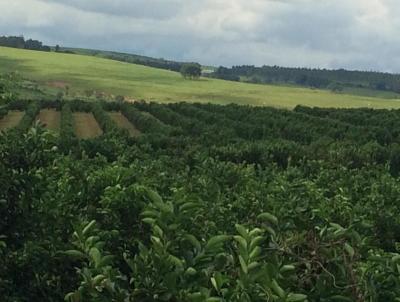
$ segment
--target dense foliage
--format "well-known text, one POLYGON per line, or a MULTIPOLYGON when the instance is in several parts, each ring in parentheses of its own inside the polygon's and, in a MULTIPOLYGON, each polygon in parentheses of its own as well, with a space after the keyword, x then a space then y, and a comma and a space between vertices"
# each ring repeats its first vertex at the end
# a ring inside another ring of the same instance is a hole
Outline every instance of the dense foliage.
POLYGON ((400 179, 400 154, 398 122, 400 110, 337 110, 299 107, 294 111, 236 106, 219 106, 207 104, 103 103, 28 103, 14 101, 11 108, 27 109, 21 126, 0 136, 0 296, 2 301, 147 301, 398 301, 400 294, 400 220, 399 213, 400 179), (74 136, 71 111, 92 111, 105 131, 104 136, 79 142, 74 136), (60 135, 49 132, 37 125, 25 132, 26 124, 40 106, 62 108, 62 123, 60 135), (125 132, 117 132, 106 116, 106 110, 120 110, 143 132, 140 138, 130 138, 125 132))
POLYGON ((24 36, 0 36, 0 46, 25 49, 43 51, 51 51, 50 47, 45 45, 40 41, 31 39, 25 40, 24 36))
POLYGON ((185 78, 193 79, 197 79, 201 76, 202 68, 201 70, 201 65, 196 63, 191 63, 187 64, 183 64, 180 71, 181 75, 185 78))
POLYGON ((337 70, 298 68, 288 68, 276 66, 264 66, 260 67, 250 66, 233 66, 232 68, 220 67, 210 76, 222 79, 234 81, 242 81, 256 83, 265 83, 263 84, 277 83, 294 84, 308 87, 323 88, 327 88, 333 90, 340 90, 344 87, 366 88, 380 90, 386 90, 400 93, 400 76, 396 74, 392 74, 379 72, 361 71, 350 71, 342 69, 337 70))

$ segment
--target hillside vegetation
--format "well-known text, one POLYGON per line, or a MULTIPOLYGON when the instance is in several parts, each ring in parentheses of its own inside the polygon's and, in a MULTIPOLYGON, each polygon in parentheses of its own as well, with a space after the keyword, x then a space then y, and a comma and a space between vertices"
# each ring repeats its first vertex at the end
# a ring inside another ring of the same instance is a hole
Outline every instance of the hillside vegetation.
POLYGON ((83 95, 89 91, 105 92, 106 98, 112 95, 122 95, 135 100, 141 99, 168 102, 188 101, 193 102, 210 102, 222 104, 232 103, 293 108, 298 104, 323 107, 362 107, 385 108, 400 108, 400 102, 395 100, 338 94, 323 90, 267 85, 259 85, 226 81, 216 79, 202 78, 198 80, 187 80, 182 78, 180 74, 169 71, 94 57, 69 54, 40 52, 18 49, 0 47, 0 69, 1 73, 17 71, 24 77, 37 82, 42 86, 64 91, 67 86, 71 95, 83 95))
POLYGON ((275 66, 264 66, 260 67, 250 66, 234 66, 231 68, 220 67, 213 73, 210 76, 222 79, 255 83, 280 83, 293 84, 306 87, 323 88, 338 92, 343 90, 356 89, 374 90, 378 92, 390 92, 398 98, 400 91, 400 75, 380 72, 364 71, 351 71, 342 69, 336 70, 320 69, 298 68, 290 68, 275 66))

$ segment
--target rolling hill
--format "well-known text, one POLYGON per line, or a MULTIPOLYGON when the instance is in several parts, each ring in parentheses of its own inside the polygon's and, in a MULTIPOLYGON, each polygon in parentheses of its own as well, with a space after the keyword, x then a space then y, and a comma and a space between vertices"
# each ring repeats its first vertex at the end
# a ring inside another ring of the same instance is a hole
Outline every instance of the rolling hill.
POLYGON ((123 95, 130 99, 144 99, 149 101, 170 102, 184 101, 197 102, 209 102, 223 104, 231 103, 292 108, 299 104, 308 106, 331 107, 360 107, 383 108, 400 108, 400 100, 367 97, 343 94, 337 94, 324 90, 283 86, 261 85, 232 82, 217 79, 203 78, 193 81, 183 79, 179 73, 138 65, 89 56, 49 52, 42 52, 10 48, 0 47, 0 73, 16 71, 26 78, 37 82, 40 86, 63 90, 68 86, 71 95, 83 95, 85 91, 92 90, 103 93, 107 96, 123 95))

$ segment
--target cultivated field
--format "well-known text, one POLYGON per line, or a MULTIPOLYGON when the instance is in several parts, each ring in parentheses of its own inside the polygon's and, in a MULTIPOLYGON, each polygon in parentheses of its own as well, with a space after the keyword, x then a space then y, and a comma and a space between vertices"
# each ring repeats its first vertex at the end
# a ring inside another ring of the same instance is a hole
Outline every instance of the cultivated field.
POLYGON ((231 103, 292 108, 299 104, 308 106, 331 107, 360 107, 383 108, 400 108, 400 101, 392 99, 377 98, 333 93, 325 90, 314 90, 306 88, 250 84, 203 78, 193 81, 183 79, 179 73, 137 65, 88 56, 40 52, 0 47, 0 63, 4 72, 16 70, 25 77, 36 80, 43 86, 51 87, 55 89, 62 89, 68 86, 71 94, 78 93, 82 94, 89 89, 103 92, 109 95, 123 95, 134 100, 141 99, 168 102, 188 101, 195 102, 209 102, 223 104, 231 103))
POLYGON ((73 113, 74 127, 76 136, 79 138, 84 139, 96 137, 101 135, 102 131, 94 117, 92 113, 91 113, 75 112, 77 113, 73 113))
POLYGON ((8 128, 12 128, 18 125, 24 114, 24 112, 20 111, 9 111, 7 115, 1 119, 0 120, 0 131, 10 129, 8 128))
POLYGON ((59 131, 60 127, 60 120, 61 116, 60 112, 55 110, 49 109, 42 109, 36 119, 37 120, 38 120, 43 124, 44 124, 47 129, 55 131, 59 131))
POLYGON ((173 104, 104 102, 76 102, 14 102, 25 114, 16 131, 6 131, 0 137, 0 291, 0 301, 180 301, 279 302, 342 301, 395 302, 400 295, 399 252, 400 216, 400 145, 400 111, 357 109, 346 110, 298 107, 294 111, 246 106, 219 106, 214 104, 178 103, 173 104), (62 109, 61 135, 28 130, 43 106, 62 109), (127 134, 114 131, 116 126, 108 110, 120 112, 142 132, 139 140, 131 141, 127 134), (101 134, 99 124, 107 136, 77 144, 73 124, 79 137, 86 138, 101 134))
POLYGON ((108 113, 111 119, 116 123, 118 127, 128 130, 130 136, 135 137, 140 135, 140 131, 133 126, 133 124, 128 121, 128 120, 122 113, 118 112, 110 112, 108 113))

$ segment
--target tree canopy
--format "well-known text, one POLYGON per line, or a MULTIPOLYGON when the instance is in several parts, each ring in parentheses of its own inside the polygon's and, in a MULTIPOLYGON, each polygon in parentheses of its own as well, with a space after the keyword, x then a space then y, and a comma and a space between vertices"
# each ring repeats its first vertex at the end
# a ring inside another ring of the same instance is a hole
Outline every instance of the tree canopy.
POLYGON ((199 78, 201 75, 201 68, 200 64, 196 63, 189 63, 187 64, 183 64, 180 71, 182 75, 184 78, 195 79, 199 78))
POLYGON ((0 36, 0 46, 25 49, 44 51, 51 51, 50 47, 45 45, 40 41, 31 39, 25 40, 24 36, 0 36))
POLYGON ((234 66, 230 68, 220 67, 213 73, 209 76, 216 78, 234 81, 240 81, 261 84, 269 84, 273 83, 280 84, 293 84, 307 87, 331 89, 332 87, 351 88, 363 88, 400 93, 400 75, 380 72, 364 71, 352 71, 341 69, 336 70, 301 68, 291 68, 276 66, 266 66, 258 67, 251 65, 245 65, 241 66, 234 66))

